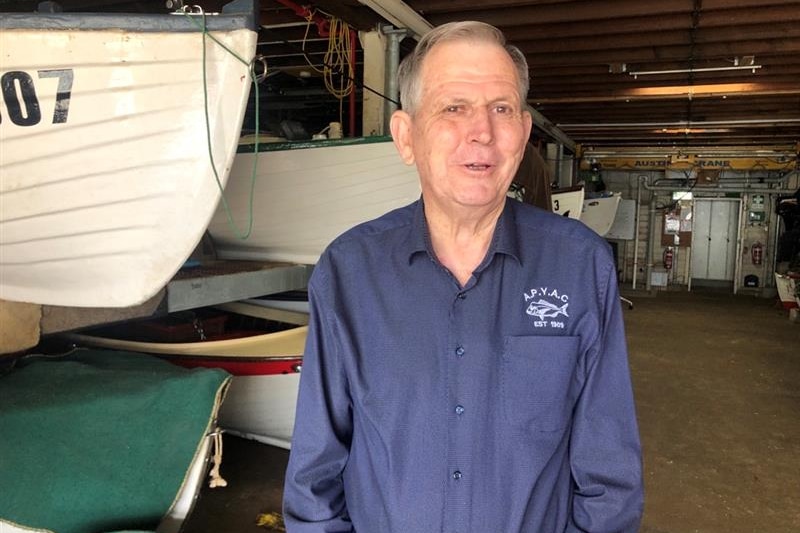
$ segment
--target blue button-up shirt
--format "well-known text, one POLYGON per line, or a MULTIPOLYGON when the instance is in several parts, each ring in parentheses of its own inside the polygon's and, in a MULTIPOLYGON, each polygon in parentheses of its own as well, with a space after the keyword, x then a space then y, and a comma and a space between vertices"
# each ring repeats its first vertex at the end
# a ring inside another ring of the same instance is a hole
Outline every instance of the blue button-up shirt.
POLYGON ((508 199, 486 257, 464 287, 434 258, 421 201, 350 230, 331 244, 318 262, 309 285, 311 318, 301 380, 294 435, 285 484, 284 511, 288 532, 429 533, 467 533, 636 532, 643 506, 640 448, 614 264, 608 245, 584 225, 508 199))

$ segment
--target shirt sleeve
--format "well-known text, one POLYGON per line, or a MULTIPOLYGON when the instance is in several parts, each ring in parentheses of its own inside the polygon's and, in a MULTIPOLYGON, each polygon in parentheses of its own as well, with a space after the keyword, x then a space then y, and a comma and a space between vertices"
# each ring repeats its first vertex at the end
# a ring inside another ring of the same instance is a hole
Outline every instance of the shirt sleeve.
POLYGON ((353 531, 347 512, 342 477, 342 473, 348 459, 352 430, 352 412, 344 369, 341 361, 331 310, 331 303, 324 294, 329 285, 324 279, 322 265, 318 265, 309 284, 310 317, 309 328, 303 360, 292 445, 285 479, 283 504, 285 524, 289 533, 349 533, 353 531))
POLYGON ((600 330, 595 347, 590 349, 587 380, 575 410, 573 430, 570 445, 570 459, 575 488, 572 517, 566 533, 590 532, 595 533, 634 533, 638 531, 643 509, 643 490, 641 452, 628 360, 621 305, 614 270, 609 267, 605 291, 600 291, 599 301, 601 305, 600 330))

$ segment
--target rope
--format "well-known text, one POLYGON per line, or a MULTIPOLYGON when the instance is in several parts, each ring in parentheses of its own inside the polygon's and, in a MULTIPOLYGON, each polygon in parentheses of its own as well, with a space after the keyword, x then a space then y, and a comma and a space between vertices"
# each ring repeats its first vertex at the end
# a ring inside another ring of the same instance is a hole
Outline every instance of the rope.
POLYGON ((307 23, 302 43, 302 52, 305 60, 313 70, 323 75, 324 84, 329 93, 339 100, 339 122, 343 122, 343 100, 353 92, 355 84, 355 70, 351 60, 352 54, 352 43, 350 37, 351 27, 345 22, 338 18, 320 10, 314 10, 305 17, 307 23), (323 13, 329 17, 329 25, 327 49, 323 59, 323 69, 321 70, 316 67, 307 55, 305 48, 309 30, 317 11, 323 13), (339 85, 337 88, 335 77, 339 75, 339 85))
POLYGON ((211 445, 213 449, 212 458, 212 467, 209 475, 210 479, 209 484, 209 488, 223 487, 227 486, 227 481, 221 476, 220 471, 222 459, 222 432, 218 430, 209 435, 212 439, 211 445))
MULTIPOLYGON (((255 58, 251 61, 246 61, 218 39, 208 32, 205 13, 200 6, 193 6, 194 13, 201 14, 202 25, 193 19, 189 8, 185 7, 180 11, 202 31, 202 64, 204 109, 208 157, 219 190, 224 211, 231 231, 238 239, 245 240, 252 234, 254 218, 253 214, 254 194, 259 148, 258 134, 260 101, 259 94, 259 89, 255 72, 255 58), (253 83, 255 98, 255 133, 254 154, 248 206, 248 221, 247 228, 244 232, 240 231, 232 216, 216 166, 213 155, 208 104, 208 86, 206 56, 206 38, 209 38, 243 64, 248 67, 250 77, 253 83)), ((263 57, 258 60, 264 61, 263 57)))
MULTIPOLYGON (((275 39, 280 41, 287 46, 302 54, 311 68, 318 72, 324 72, 316 68, 306 53, 304 47, 299 47, 293 42, 288 41, 275 31, 263 26, 261 29, 273 35, 275 39)), ((366 90, 383 99, 391 102, 400 107, 400 102, 385 95, 351 76, 348 80, 354 84, 366 90)), ((326 65, 323 59, 323 67, 326 65)), ((306 37, 308 28, 307 26, 306 37)))
POLYGON ((324 57, 325 71, 324 79, 326 88, 332 95, 341 100, 350 94, 354 88, 351 80, 354 76, 354 70, 350 60, 351 55, 350 28, 348 24, 333 16, 329 24, 328 49, 324 57), (337 72, 341 74, 338 88, 334 86, 334 75, 337 72))
POLYGON ((316 67, 308 56, 305 49, 306 43, 308 36, 309 30, 313 22, 314 16, 315 11, 313 11, 308 13, 308 14, 305 18, 307 22, 301 47, 302 52, 304 58, 311 68, 315 71, 320 74, 324 74, 324 69, 328 66, 323 63, 323 70, 321 70, 316 67))

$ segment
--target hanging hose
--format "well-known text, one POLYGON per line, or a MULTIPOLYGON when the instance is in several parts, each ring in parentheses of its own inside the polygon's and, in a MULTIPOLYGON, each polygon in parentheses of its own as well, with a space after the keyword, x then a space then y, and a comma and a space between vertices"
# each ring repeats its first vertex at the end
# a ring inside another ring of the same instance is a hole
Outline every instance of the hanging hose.
POLYGON ((262 58, 256 58, 249 62, 242 58, 215 37, 208 32, 205 13, 200 6, 189 7, 185 5, 180 11, 202 31, 202 67, 205 121, 207 146, 209 161, 215 177, 220 194, 223 207, 229 225, 234 235, 241 240, 246 240, 252 232, 254 218, 253 213, 254 194, 259 148, 258 134, 260 97, 257 77, 255 73, 255 63, 257 59, 266 67, 266 61, 262 58), (255 103, 255 128, 254 159, 252 168, 248 212, 248 222, 246 231, 240 231, 233 219, 216 166, 213 155, 208 104, 208 87, 206 57, 206 38, 209 38, 243 64, 248 67, 250 77, 254 85, 255 103), (202 23, 198 23, 191 15, 200 14, 202 23))

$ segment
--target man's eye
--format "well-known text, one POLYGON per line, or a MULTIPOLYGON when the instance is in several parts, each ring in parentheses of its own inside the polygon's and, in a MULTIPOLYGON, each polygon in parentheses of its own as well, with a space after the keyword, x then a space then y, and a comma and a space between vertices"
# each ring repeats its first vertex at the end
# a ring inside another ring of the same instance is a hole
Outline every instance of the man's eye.
POLYGON ((448 105, 450 106, 446 106, 445 111, 448 113, 457 113, 463 110, 463 106, 457 105, 448 105))
POLYGON ((509 114, 513 112, 513 110, 510 106, 504 105, 496 105, 495 108, 495 112, 499 114, 509 114))

